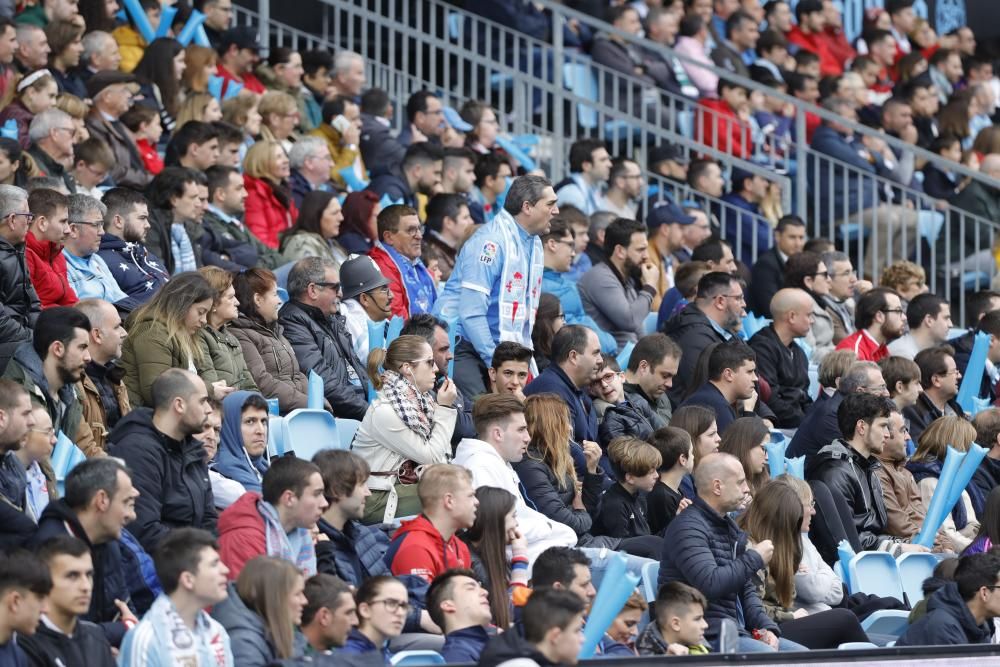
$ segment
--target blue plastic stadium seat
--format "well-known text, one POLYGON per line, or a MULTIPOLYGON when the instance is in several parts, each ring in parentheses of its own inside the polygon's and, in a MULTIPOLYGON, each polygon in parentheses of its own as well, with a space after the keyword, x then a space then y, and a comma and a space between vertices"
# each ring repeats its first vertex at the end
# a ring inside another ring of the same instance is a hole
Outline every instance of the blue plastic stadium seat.
POLYGON ((867 617, 861 624, 864 631, 871 637, 874 635, 879 635, 897 638, 905 631, 908 626, 908 622, 909 612, 904 610, 879 610, 867 617))
POLYGON ((394 667, 406 667, 428 665, 439 665, 446 664, 444 657, 435 651, 427 650, 409 650, 399 652, 392 656, 391 663, 394 667))
MULTIPOLYGON (((591 67, 589 62, 578 60, 564 63, 563 70, 565 87, 579 97, 586 100, 598 100, 598 82, 596 74, 591 67)), ((593 107, 581 102, 577 104, 578 122, 581 128, 590 130, 598 127, 598 111, 593 107)), ((632 126, 624 120, 610 120, 605 122, 603 130, 606 138, 624 137, 633 132, 632 126)))
POLYGON ((652 312, 644 319, 644 333, 648 335, 656 332, 656 329, 658 313, 652 312))
POLYGON ((289 413, 284 419, 285 446, 286 450, 293 451, 297 457, 310 461, 314 454, 323 449, 340 449, 340 441, 337 431, 336 421, 330 413, 324 410, 297 409, 289 413))
POLYGON ((838 646, 838 650, 861 650, 866 649, 879 648, 876 644, 869 642, 846 642, 848 643, 843 643, 838 646))
POLYGON ((898 567, 892 555, 885 552, 875 552, 869 551, 856 554, 849 563, 849 577, 854 588, 853 592, 861 592, 882 597, 892 597, 903 601, 903 589, 898 567))
POLYGON ((341 418, 337 418, 336 422, 339 439, 340 449, 346 450, 350 449, 355 435, 361 423, 360 421, 351 419, 341 418))
POLYGON ((274 415, 270 415, 268 425, 268 453, 273 457, 284 455, 285 451, 284 424, 284 417, 274 415))
POLYGON ((657 591, 657 585, 660 563, 655 561, 643 565, 642 570, 641 583, 644 596, 647 602, 651 602, 656 599, 657 591))
POLYGON ((908 596, 908 601, 912 606, 924 598, 922 585, 925 580, 933 575, 933 571, 939 561, 936 554, 928 553, 906 553, 896 560, 904 592, 908 596))

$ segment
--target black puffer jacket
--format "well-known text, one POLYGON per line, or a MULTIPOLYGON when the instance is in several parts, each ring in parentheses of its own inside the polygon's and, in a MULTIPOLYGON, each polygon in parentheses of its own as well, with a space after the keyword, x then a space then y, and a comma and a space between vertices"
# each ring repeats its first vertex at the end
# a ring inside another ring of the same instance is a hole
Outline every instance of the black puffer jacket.
POLYGON ((769 325, 756 333, 749 341, 749 346, 756 352, 757 375, 767 381, 770 388, 770 396, 767 405, 774 413, 777 419, 775 426, 782 428, 798 428, 802 420, 806 410, 812 403, 809 393, 808 360, 804 351, 799 345, 793 342, 791 346, 785 346, 775 331, 773 325, 769 325))
POLYGON ((51 628, 43 622, 39 623, 34 636, 18 636, 18 644, 25 652, 31 665, 42 666, 76 665, 90 667, 114 667, 116 663, 112 655, 110 646, 102 631, 97 625, 79 619, 71 637, 51 628))
POLYGON ((694 303, 690 303, 679 313, 667 321, 662 331, 676 342, 683 351, 679 364, 678 371, 673 380, 673 385, 668 394, 674 407, 678 406, 686 393, 687 384, 694 376, 698 358, 703 350, 711 344, 725 341, 724 337, 714 329, 710 320, 694 303))
POLYGON ((549 465, 542 460, 542 454, 532 446, 522 460, 513 466, 524 488, 525 501, 547 517, 571 527, 580 537, 590 532, 592 525, 592 513, 596 514, 601 498, 603 476, 587 474, 583 480, 583 499, 586 510, 577 510, 572 508, 576 487, 568 477, 565 481, 565 487, 560 489, 557 476, 549 465))
POLYGON ((947 582, 928 598, 926 615, 911 625, 897 642, 897 646, 959 645, 991 643, 993 623, 978 624, 963 599, 955 582, 947 582))
POLYGON ((32 330, 41 310, 41 304, 30 278, 25 257, 25 247, 23 243, 15 247, 0 237, 0 372, 5 368, 19 343, 32 340, 32 330))
MULTIPOLYGON (((89 621, 102 624, 104 635, 117 647, 120 643, 127 628, 117 620, 120 613, 115 603, 116 599, 129 602, 129 592, 124 570, 124 562, 119 541, 113 540, 96 545, 91 543, 75 512, 69 507, 63 498, 49 503, 43 511, 38 523, 38 531, 33 540, 33 545, 38 545, 51 538, 69 534, 84 541, 90 549, 94 569, 93 580, 93 590, 90 607, 84 618, 89 621)), ((67 665, 76 663, 66 661, 67 665)))
POLYGON ((645 400, 640 398, 641 404, 637 404, 629 400, 608 407, 599 426, 599 444, 606 449, 611 441, 616 437, 627 435, 637 437, 643 440, 647 440, 652 436, 654 428, 650 420, 654 416, 645 400))
POLYGON ((875 470, 882 466, 876 456, 866 458, 842 440, 838 439, 820 450, 815 456, 807 459, 806 475, 808 480, 823 481, 834 495, 838 495, 846 502, 852 513, 861 545, 864 550, 888 550, 901 540, 886 534, 887 514, 884 502, 884 492, 875 470))
POLYGON ((146 551, 152 552, 160 540, 171 528, 189 526, 215 532, 218 519, 202 443, 192 437, 176 441, 157 430, 152 423, 153 410, 149 408, 136 408, 118 422, 109 435, 109 455, 122 458, 131 470, 133 484, 140 494, 136 502, 136 520, 128 527, 146 551))
POLYGON ((279 322, 283 328, 285 337, 293 347, 300 368, 314 370, 323 378, 325 395, 337 417, 362 420, 367 410, 368 382, 366 372, 354 352, 351 337, 345 326, 341 315, 325 316, 319 309, 292 299, 282 307, 279 313, 279 322))
POLYGON ((780 636, 778 626, 767 616, 753 581, 753 574, 765 565, 758 552, 747 549, 747 536, 730 517, 719 514, 697 496, 692 505, 678 515, 668 526, 664 536, 658 587, 670 581, 680 581, 694 587, 703 593, 710 602, 705 612, 705 619, 709 625, 705 635, 712 640, 719 635, 721 620, 728 619, 738 622, 741 606, 744 623, 739 629, 741 635, 749 635, 753 629, 767 629, 780 636))

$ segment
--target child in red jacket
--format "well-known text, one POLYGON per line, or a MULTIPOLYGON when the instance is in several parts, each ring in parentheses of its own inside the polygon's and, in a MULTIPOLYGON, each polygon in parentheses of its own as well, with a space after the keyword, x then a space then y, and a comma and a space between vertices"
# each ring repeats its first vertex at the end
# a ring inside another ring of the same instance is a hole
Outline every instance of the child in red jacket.
POLYGON ((158 175, 164 168, 164 162, 156 148, 163 132, 159 115, 156 110, 142 105, 135 105, 122 116, 121 120, 135 137, 135 142, 146 170, 154 176, 158 175))
POLYGON ((718 86, 718 99, 703 98, 699 100, 695 125, 697 141, 739 158, 748 159, 753 153, 749 115, 748 89, 720 78, 718 86))

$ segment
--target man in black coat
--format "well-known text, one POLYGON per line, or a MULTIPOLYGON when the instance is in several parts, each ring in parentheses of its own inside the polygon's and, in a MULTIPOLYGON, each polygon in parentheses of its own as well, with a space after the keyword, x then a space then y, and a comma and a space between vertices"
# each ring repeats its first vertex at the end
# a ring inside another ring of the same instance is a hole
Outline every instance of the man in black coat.
MULTIPOLYGON (((709 408, 716 413, 716 425, 720 435, 739 417, 756 415, 755 409, 759 406, 764 407, 759 399, 753 402, 752 408, 748 408, 747 402, 755 398, 757 376, 756 369, 756 356, 754 350, 738 340, 725 343, 715 344, 709 353, 707 364, 708 381, 702 385, 683 402, 680 406, 697 405, 709 408)), ((763 411, 759 416, 766 419, 775 417, 768 411, 763 411)))
POLYGON ((954 349, 947 344, 920 351, 914 359, 921 372, 921 385, 923 389, 915 404, 904 408, 903 415, 909 422, 909 430, 914 441, 918 441, 922 433, 933 421, 942 416, 953 415, 968 418, 956 400, 962 375, 958 370, 954 357, 954 349))
POLYGON ((748 308, 758 316, 771 317, 770 302, 772 297, 784 284, 784 266, 789 256, 802 252, 806 241, 805 223, 799 216, 787 215, 780 219, 774 231, 774 246, 760 255, 751 270, 751 280, 748 286, 748 308))
MULTIPOLYGON (((0 539, 0 549, 20 547, 34 535, 36 527, 34 522, 24 511, 25 501, 23 494, 23 488, 12 475, 14 470, 3 465, 0 469, 0 539)), ((19 448, 31 429, 35 427, 32 402, 24 387, 10 380, 0 379, 0 413, 6 425, 0 433, 0 458, 6 458, 7 453, 19 448)), ((8 459, 19 466, 13 456, 8 459)))
POLYGON ((813 299, 809 294, 800 289, 787 288, 778 291, 771 301, 773 323, 757 332, 749 341, 749 346, 756 352, 757 374, 766 381, 770 389, 770 395, 765 402, 774 413, 778 428, 797 428, 802 421, 805 411, 812 403, 809 393, 808 360, 804 351, 794 340, 799 337, 806 336, 811 328, 813 299))
POLYGON ((131 476, 127 468, 113 457, 86 459, 71 470, 65 479, 65 494, 63 498, 49 503, 41 515, 33 544, 39 545, 55 537, 69 535, 82 541, 89 548, 93 569, 93 591, 88 612, 81 614, 81 619, 101 624, 106 637, 113 646, 119 646, 126 631, 122 618, 130 615, 129 596, 124 561, 118 541, 125 525, 135 518, 135 505, 138 492, 133 485, 131 476))
POLYGON ((740 530, 729 514, 743 505, 748 486, 742 466, 736 457, 723 453, 714 453, 703 458, 693 474, 698 495, 692 504, 669 524, 664 537, 658 586, 671 581, 679 581, 694 587, 703 593, 710 602, 704 616, 708 626, 705 634, 717 651, 721 624, 724 619, 736 623, 740 635, 738 651, 805 650, 795 643, 779 639, 781 629, 766 613, 753 581, 754 574, 768 565, 773 553, 773 543, 768 539, 749 546, 746 533, 740 530), (754 631, 762 633, 759 641, 751 636, 754 631))
POLYGON ((283 328, 285 336, 294 349, 300 368, 314 370, 323 378, 325 396, 337 417, 362 420, 367 410, 368 381, 365 369, 354 353, 352 340, 343 317, 339 312, 340 294, 339 269, 329 260, 310 256, 297 262, 289 272, 287 285, 290 299, 279 311, 279 322, 283 328))
POLYGON ((672 387, 667 393, 675 407, 684 399, 688 384, 695 373, 697 362, 703 350, 711 344, 723 342, 732 339, 742 326, 742 319, 746 313, 742 286, 738 278, 723 272, 709 272, 699 280, 696 299, 674 317, 669 320, 663 330, 683 351, 672 387))
POLYGON ((135 502, 135 520, 130 530, 146 551, 154 551, 160 540, 173 528, 187 526, 215 532, 218 518, 208 472, 203 444, 194 437, 206 430, 212 410, 204 380, 192 372, 174 368, 162 373, 154 382, 151 389, 153 408, 137 408, 121 419, 109 435, 109 454, 124 460, 132 475, 132 481, 139 494, 135 502))
POLYGON ((801 423, 786 451, 786 457, 790 458, 802 456, 807 456, 807 461, 822 449, 841 436, 837 415, 839 407, 845 396, 856 393, 868 393, 888 397, 889 393, 879 366, 873 362, 865 362, 853 363, 842 376, 837 391, 827 399, 817 401, 807 410, 801 423))
POLYGON ((38 558, 47 565, 50 571, 53 585, 47 600, 46 611, 33 635, 19 638, 18 644, 27 655, 32 665, 79 665, 89 667, 114 667, 116 663, 108 640, 100 627, 83 619, 89 605, 93 590, 88 575, 94 571, 90 550, 84 541, 67 534, 45 541, 37 552, 38 558))
MULTIPOLYGON (((808 481, 821 482, 827 486, 836 503, 844 502, 851 516, 862 548, 869 551, 886 551, 896 556, 905 552, 927 552, 927 547, 905 543, 887 532, 888 520, 882 487, 876 473, 881 464, 878 458, 889 436, 889 415, 898 409, 889 398, 865 393, 854 393, 845 397, 838 408, 837 417, 842 437, 823 448, 807 462, 806 473, 808 481)), ((820 544, 816 547, 823 553, 836 552, 836 544, 820 544)), ((839 543, 841 536, 831 535, 831 539, 839 543)))
POLYGON ((209 204, 202 220, 204 231, 200 241, 204 263, 236 272, 255 267, 261 267, 273 270, 287 262, 281 253, 263 244, 243 223, 247 193, 241 173, 233 167, 217 165, 205 170, 208 186, 209 204))
POLYGON ((0 373, 4 368, 19 344, 32 339, 32 330, 41 310, 41 304, 30 278, 25 257, 25 240, 32 217, 29 211, 27 193, 20 188, 3 184, 0 188, 0 373))

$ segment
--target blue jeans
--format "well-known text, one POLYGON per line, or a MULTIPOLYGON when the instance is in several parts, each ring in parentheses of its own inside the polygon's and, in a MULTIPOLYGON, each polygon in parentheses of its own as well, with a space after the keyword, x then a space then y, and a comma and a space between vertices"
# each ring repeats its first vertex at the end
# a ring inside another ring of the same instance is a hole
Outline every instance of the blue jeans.
MULTIPOLYGON (((739 653, 751 653, 772 652, 776 649, 765 643, 746 636, 740 636, 737 649, 739 653)), ((779 646, 778 651, 808 651, 808 648, 799 644, 783 638, 779 638, 779 646)))

